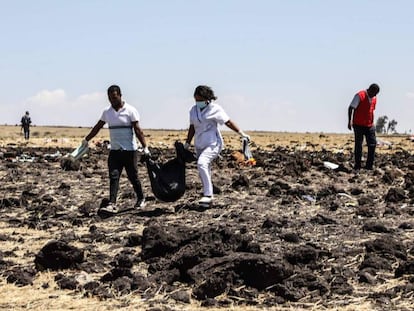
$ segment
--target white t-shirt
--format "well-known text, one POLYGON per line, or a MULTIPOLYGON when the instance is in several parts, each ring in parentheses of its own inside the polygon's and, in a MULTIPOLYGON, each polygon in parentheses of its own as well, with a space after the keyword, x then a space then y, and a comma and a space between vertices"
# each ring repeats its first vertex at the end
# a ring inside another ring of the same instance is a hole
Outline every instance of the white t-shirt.
POLYGON ((217 125, 222 125, 231 119, 220 105, 214 103, 210 103, 207 107, 202 110, 195 105, 190 109, 190 124, 194 125, 195 133, 195 140, 194 145, 197 150, 202 150, 209 146, 213 146, 220 145, 220 150, 224 144, 223 139, 217 125))
POLYGON ((139 123, 140 118, 139 114, 136 108, 124 102, 124 106, 117 111, 111 106, 108 107, 104 110, 100 119, 108 124, 110 135, 111 150, 123 150, 132 151, 137 150, 138 147, 136 139, 135 132, 132 126, 132 122, 138 121, 139 123))

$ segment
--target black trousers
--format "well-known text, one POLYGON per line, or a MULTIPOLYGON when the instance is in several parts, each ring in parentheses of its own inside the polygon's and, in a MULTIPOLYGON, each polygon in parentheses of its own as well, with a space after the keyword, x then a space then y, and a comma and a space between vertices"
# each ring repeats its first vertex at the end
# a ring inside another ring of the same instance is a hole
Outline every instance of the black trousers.
POLYGON ((30 130, 27 126, 27 128, 25 127, 23 128, 24 132, 24 137, 27 141, 29 138, 30 134, 30 130))
POLYGON ((109 174, 110 182, 110 202, 115 203, 117 199, 117 195, 119 188, 119 183, 120 177, 122 173, 123 168, 125 168, 128 178, 132 185, 137 196, 138 200, 144 198, 141 184, 138 177, 138 151, 111 150, 109 154, 108 161, 109 174))
POLYGON ((355 142, 354 148, 355 166, 354 168, 358 169, 361 168, 362 148, 364 136, 368 147, 368 153, 365 167, 368 169, 372 169, 373 167, 375 156, 375 150, 377 142, 376 139, 376 131, 375 126, 371 127, 367 127, 355 125, 353 125, 354 130, 355 142))

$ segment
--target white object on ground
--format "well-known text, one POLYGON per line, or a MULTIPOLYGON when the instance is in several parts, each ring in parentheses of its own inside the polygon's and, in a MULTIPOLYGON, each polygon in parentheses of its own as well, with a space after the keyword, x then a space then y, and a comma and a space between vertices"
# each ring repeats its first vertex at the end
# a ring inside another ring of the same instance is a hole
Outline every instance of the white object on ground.
POLYGON ((16 157, 17 161, 22 162, 33 162, 35 161, 35 157, 33 157, 29 155, 25 154, 21 154, 20 156, 16 157))
POLYGON ((334 170, 338 168, 340 166, 336 164, 331 162, 325 161, 323 163, 326 168, 334 170))
POLYGON ((355 198, 348 194, 341 192, 336 194, 339 196, 341 196, 346 197, 350 199, 355 200, 355 198))
POLYGON ((392 144, 391 142, 383 140, 377 137, 377 146, 391 146, 392 144))
POLYGON ((316 200, 317 199, 313 196, 309 195, 302 195, 302 198, 310 202, 315 202, 316 200))

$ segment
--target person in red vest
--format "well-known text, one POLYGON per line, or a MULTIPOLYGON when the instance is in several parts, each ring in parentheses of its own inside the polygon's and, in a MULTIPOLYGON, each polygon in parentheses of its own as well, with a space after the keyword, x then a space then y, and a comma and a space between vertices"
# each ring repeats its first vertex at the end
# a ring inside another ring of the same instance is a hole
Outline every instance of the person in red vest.
POLYGON ((376 129, 374 125, 374 112, 376 105, 376 95, 379 93, 380 89, 376 83, 370 85, 368 89, 359 91, 354 97, 348 109, 348 129, 350 130, 354 129, 355 144, 354 147, 354 155, 355 159, 354 169, 359 170, 361 167, 362 150, 363 138, 365 137, 368 147, 368 153, 365 168, 372 171, 375 157, 376 139, 376 129))

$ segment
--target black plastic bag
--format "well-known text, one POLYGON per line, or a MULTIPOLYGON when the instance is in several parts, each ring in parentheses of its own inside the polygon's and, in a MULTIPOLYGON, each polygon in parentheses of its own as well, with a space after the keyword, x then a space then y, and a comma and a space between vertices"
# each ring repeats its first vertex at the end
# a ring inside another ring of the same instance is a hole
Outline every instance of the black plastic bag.
POLYGON ((156 198, 165 202, 173 202, 182 197, 185 192, 186 187, 185 180, 185 163, 195 161, 196 159, 193 153, 187 150, 185 150, 183 144, 179 142, 175 142, 176 158, 170 160, 164 164, 160 164, 148 157, 145 160, 150 180, 152 190, 156 198))

